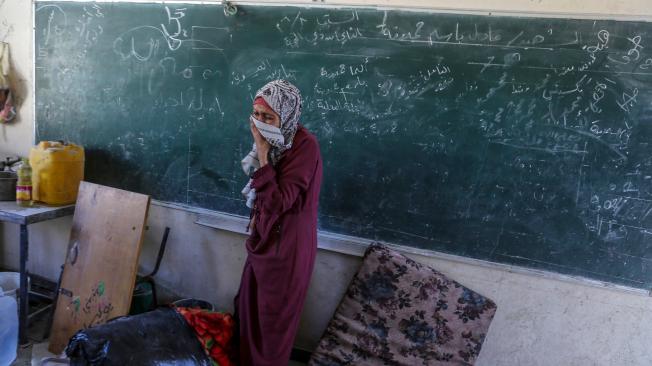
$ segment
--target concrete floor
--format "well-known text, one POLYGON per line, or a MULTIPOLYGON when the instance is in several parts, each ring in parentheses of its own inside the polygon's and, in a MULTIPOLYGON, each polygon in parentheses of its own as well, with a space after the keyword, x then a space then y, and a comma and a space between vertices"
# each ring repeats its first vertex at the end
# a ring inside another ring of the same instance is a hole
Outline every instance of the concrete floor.
MULTIPOLYGON (((53 357, 55 356, 47 351, 48 344, 47 342, 43 342, 19 349, 18 356, 17 358, 11 366, 41 366, 43 358, 53 357)), ((305 363, 291 360, 288 364, 288 366, 303 366, 307 364, 305 363)))
MULTIPOLYGON (((61 363, 47 363, 43 364, 42 360, 49 358, 63 358, 49 352, 47 348, 49 344, 47 337, 50 311, 45 310, 30 320, 28 334, 29 344, 25 346, 19 347, 16 360, 9 366, 38 366, 45 365, 49 366, 62 365, 61 363)), ((161 295, 163 303, 168 303, 178 299, 166 289, 161 287, 159 295, 161 295)), ((36 310, 44 308, 47 304, 40 302, 30 302, 30 313, 34 313, 36 310)), ((291 360, 287 366, 297 366, 306 365, 306 363, 291 360)))
POLYGON ((17 359, 10 365, 13 366, 30 366, 31 364, 31 352, 32 346, 30 345, 29 347, 23 348, 19 348, 17 356, 17 359))
POLYGON ((42 366, 42 360, 51 357, 56 357, 47 350, 48 346, 48 342, 46 341, 41 343, 31 344, 29 346, 25 347, 19 349, 18 356, 17 358, 11 366, 42 366))
MULTIPOLYGON (((41 344, 30 345, 29 347, 23 348, 19 350, 17 358, 11 366, 41 366, 41 361, 45 358, 55 356, 47 352, 47 343, 39 343, 41 344)), ((291 360, 288 364, 288 366, 303 366, 308 364, 291 360)))
POLYGON ((44 339, 45 331, 48 324, 47 314, 43 314, 47 316, 40 316, 31 320, 28 331, 28 336, 30 343, 26 346, 19 346, 16 359, 11 366, 28 366, 32 365, 36 366, 40 366, 41 364, 40 360, 47 357, 52 357, 56 356, 47 351, 48 344, 47 339, 44 339))
MULTIPOLYGON (((42 366, 42 360, 46 358, 54 357, 56 356, 47 351, 48 343, 47 339, 40 339, 44 333, 44 330, 47 325, 47 319, 42 318, 40 319, 36 319, 30 323, 29 336, 32 343, 24 347, 19 347, 17 358, 10 366, 42 366)), ((288 364, 288 366, 301 366, 307 364, 300 362, 291 360, 288 364)), ((51 366, 55 364, 47 364, 51 366)))

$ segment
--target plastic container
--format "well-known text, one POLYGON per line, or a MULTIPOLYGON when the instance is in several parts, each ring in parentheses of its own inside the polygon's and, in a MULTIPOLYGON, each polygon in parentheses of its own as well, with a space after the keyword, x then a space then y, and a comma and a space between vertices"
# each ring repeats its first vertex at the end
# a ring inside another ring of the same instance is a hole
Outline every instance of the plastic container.
POLYGON ((43 141, 30 150, 30 159, 33 170, 33 200, 52 205, 60 205, 71 204, 76 201, 79 185, 84 177, 84 168, 85 156, 83 147, 74 144, 55 141, 43 141))
POLYGON ((17 299, 17 293, 20 286, 20 274, 17 272, 0 272, 0 288, 4 289, 0 292, 0 296, 4 295, 5 296, 10 296, 17 299))
POLYGON ((173 302, 173 305, 179 307, 198 308, 207 310, 214 311, 214 306, 210 302, 198 299, 187 298, 185 299, 181 299, 173 302))
POLYGON ((0 201, 14 201, 16 197, 16 185, 18 177, 14 172, 4 171, 0 171, 0 201))
POLYGON ((15 298, 11 296, 0 296, 0 365, 10 365, 16 357, 18 342, 18 326, 17 303, 15 298))
POLYGON ((137 281, 134 288, 130 310, 130 315, 134 315, 143 313, 152 310, 154 307, 154 298, 153 283, 148 281, 137 281))

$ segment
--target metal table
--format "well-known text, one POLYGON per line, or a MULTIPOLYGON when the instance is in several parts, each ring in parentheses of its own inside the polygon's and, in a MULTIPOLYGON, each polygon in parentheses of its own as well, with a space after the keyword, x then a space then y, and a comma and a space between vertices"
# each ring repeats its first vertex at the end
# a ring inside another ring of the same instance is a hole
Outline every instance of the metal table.
POLYGON ((59 206, 34 205, 30 207, 21 207, 12 201, 0 201, 0 222, 7 222, 20 225, 20 264, 19 331, 19 338, 20 344, 25 344, 28 342, 27 337, 28 315, 29 303, 27 286, 28 278, 27 266, 28 256, 28 234, 27 225, 74 214, 75 205, 59 206))

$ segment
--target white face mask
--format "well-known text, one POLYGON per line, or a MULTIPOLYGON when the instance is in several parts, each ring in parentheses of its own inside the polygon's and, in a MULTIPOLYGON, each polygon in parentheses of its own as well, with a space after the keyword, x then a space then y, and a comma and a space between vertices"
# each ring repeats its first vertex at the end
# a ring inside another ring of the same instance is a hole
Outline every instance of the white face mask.
POLYGON ((280 147, 285 145, 285 140, 283 135, 280 129, 274 126, 265 123, 256 119, 252 116, 250 116, 250 119, 254 124, 258 130, 265 139, 271 145, 276 147, 280 147))

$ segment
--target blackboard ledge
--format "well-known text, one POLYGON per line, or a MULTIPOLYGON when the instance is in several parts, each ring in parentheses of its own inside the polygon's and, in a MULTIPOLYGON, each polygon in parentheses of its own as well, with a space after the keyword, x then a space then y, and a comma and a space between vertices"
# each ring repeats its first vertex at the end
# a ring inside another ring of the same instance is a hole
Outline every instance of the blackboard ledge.
MULTIPOLYGON (((428 250, 381 242, 383 244, 408 256, 415 255, 454 262, 483 268, 560 281, 568 283, 618 291, 643 296, 652 296, 652 291, 594 280, 582 277, 566 275, 547 271, 498 263, 428 250)), ((196 215, 195 224, 225 231, 246 235, 247 217, 179 204, 153 200, 152 205, 178 210, 182 210, 196 215)), ((328 232, 318 231, 318 248, 320 249, 348 255, 362 257, 367 247, 372 243, 377 242, 373 240, 328 232)))

